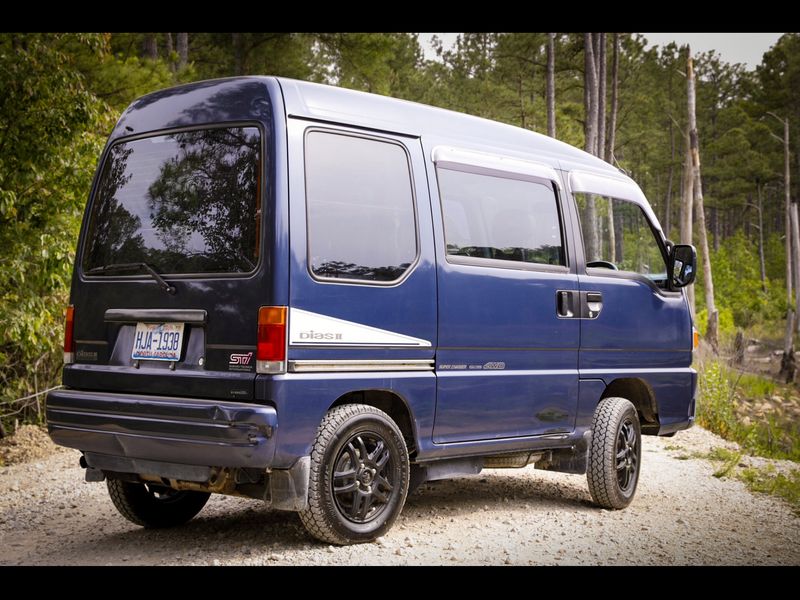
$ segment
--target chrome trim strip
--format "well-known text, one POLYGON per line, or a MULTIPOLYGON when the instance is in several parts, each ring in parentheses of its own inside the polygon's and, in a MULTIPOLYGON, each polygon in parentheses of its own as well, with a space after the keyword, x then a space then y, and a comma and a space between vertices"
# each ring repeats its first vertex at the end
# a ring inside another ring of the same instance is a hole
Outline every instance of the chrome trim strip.
POLYGON ((398 359, 396 360, 295 360, 289 361, 289 371, 301 373, 306 372, 362 372, 385 371, 433 371, 434 365, 434 359, 398 359))
POLYGON ((207 312, 203 309, 109 309, 105 311, 104 318, 105 322, 135 323, 138 322, 181 322, 200 325, 207 323, 207 312))

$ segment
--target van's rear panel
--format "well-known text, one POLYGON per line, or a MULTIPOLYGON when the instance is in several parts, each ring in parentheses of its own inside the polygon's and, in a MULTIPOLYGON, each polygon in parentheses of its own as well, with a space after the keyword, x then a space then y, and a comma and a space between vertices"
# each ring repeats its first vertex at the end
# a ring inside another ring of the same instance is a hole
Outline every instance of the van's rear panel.
MULTIPOLYGON (((123 113, 103 153, 85 215, 76 256, 70 302, 74 307, 74 361, 64 367, 63 383, 71 391, 49 401, 48 420, 55 441, 85 450, 132 456, 133 439, 144 434, 181 446, 227 444, 236 449, 228 463, 268 465, 262 442, 273 434, 274 410, 255 412, 241 408, 254 401, 259 306, 287 304, 286 286, 274 283, 287 275, 273 249, 286 247, 276 210, 276 160, 276 135, 284 130, 283 107, 277 82, 264 78, 201 82, 160 92, 138 99, 123 113), (176 438, 169 421, 196 423, 176 438), (209 411, 201 411, 198 402, 208 402, 209 411), (220 428, 233 428, 221 435, 220 428)), ((225 464, 224 451, 216 464, 225 464)))

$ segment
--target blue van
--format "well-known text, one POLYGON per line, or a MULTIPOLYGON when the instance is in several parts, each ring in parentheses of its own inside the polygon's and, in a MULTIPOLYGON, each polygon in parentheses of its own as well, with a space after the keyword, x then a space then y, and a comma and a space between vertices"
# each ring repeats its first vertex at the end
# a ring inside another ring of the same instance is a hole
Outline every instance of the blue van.
POLYGON ((365 93, 276 77, 239 77, 190 84, 149 94, 133 102, 120 117, 102 154, 82 224, 66 321, 63 388, 47 394, 47 422, 53 441, 81 451, 87 481, 106 481, 112 501, 124 517, 144 527, 178 526, 198 514, 212 492, 261 499, 275 509, 297 511, 312 536, 332 544, 367 542, 389 531, 410 491, 425 481, 478 473, 484 468, 536 468, 587 474, 589 492, 598 506, 620 510, 633 500, 641 463, 641 435, 671 435, 694 421, 696 374, 690 365, 697 339, 683 287, 695 280, 695 249, 668 241, 642 191, 627 175, 603 161, 564 143, 526 130, 459 113, 365 93))

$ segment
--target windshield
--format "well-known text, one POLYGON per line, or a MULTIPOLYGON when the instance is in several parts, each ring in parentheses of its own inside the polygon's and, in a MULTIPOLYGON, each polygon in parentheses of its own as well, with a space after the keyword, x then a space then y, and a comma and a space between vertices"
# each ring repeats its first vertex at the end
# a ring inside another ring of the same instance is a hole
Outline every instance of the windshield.
MULTIPOLYGON (((259 248, 260 195, 259 191, 260 137, 257 127, 231 127, 188 131, 118 143, 111 148, 101 174, 91 214, 83 259, 83 271, 118 263, 146 263, 162 274, 244 273, 253 271, 258 260, 259 248)), ((117 275, 114 270, 98 274, 117 275)))

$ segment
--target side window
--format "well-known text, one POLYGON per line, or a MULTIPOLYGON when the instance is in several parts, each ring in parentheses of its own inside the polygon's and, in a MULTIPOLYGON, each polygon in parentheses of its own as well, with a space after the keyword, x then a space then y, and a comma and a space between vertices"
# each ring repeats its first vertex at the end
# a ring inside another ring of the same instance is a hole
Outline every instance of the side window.
POLYGON ((639 273, 657 282, 666 282, 666 265, 657 240, 641 207, 632 202, 585 193, 575 194, 579 211, 583 236, 587 266, 610 268, 639 273))
POLYGON ((417 239, 410 167, 406 151, 397 143, 335 133, 312 131, 306 136, 305 153, 309 267, 312 273, 321 278, 389 282, 399 279, 417 257, 417 239))
POLYGON ((447 255, 564 266, 566 263, 556 195, 552 184, 544 180, 522 179, 475 173, 437 166, 437 177, 442 205, 447 255))

